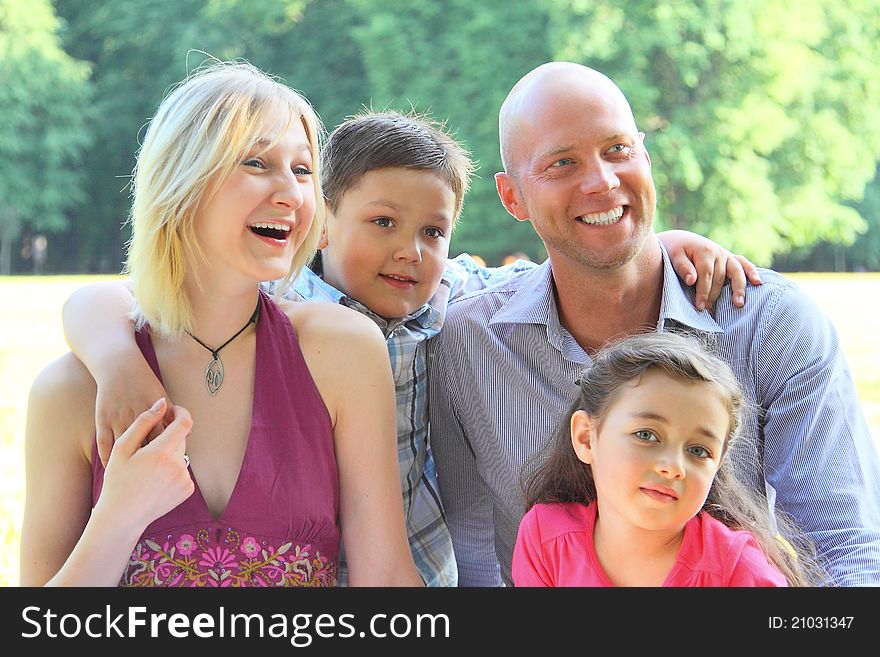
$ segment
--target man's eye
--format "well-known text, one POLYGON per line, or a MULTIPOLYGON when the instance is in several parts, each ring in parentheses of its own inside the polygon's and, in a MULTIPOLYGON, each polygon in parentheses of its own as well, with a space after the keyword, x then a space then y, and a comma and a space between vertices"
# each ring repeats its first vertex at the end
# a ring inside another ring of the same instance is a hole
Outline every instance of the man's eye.
POLYGON ((614 144, 607 152, 610 155, 619 155, 632 156, 635 152, 634 147, 624 143, 614 144))
POLYGON ((562 158, 552 163, 551 167, 559 168, 569 166, 575 162, 572 158, 562 158))
POLYGON ((443 237, 443 232, 439 229, 435 227, 429 227, 425 229, 425 234, 431 237, 440 238, 438 237, 443 237))

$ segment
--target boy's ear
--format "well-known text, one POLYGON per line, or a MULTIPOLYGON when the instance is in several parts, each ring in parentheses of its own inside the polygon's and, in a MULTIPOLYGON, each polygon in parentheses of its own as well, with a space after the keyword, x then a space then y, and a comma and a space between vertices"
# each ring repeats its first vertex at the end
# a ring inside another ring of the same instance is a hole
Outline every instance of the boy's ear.
POLYGON ((324 225, 322 229, 319 241, 317 248, 320 250, 324 249, 328 246, 329 242, 328 237, 328 223, 331 217, 328 211, 324 225))
POLYGON ((579 410, 572 414, 570 423, 571 439, 573 448, 578 459, 585 464, 591 464, 593 459, 592 451, 592 442, 594 438, 594 422, 592 417, 583 410, 579 410))
POLYGON ((499 172, 495 174, 496 189, 500 199, 506 210, 515 218, 519 221, 526 221, 529 217, 524 205, 516 189, 514 180, 510 175, 505 172, 499 172))

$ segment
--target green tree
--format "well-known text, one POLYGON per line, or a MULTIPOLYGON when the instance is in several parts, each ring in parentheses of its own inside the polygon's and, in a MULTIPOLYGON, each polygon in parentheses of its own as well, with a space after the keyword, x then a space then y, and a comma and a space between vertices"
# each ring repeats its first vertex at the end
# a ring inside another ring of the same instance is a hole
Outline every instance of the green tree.
POLYGON ((69 27, 64 33, 65 49, 74 56, 92 63, 94 70, 95 100, 93 109, 100 118, 95 125, 95 142, 87 159, 85 192, 91 203, 80 209, 76 229, 65 234, 75 251, 68 266, 76 269, 118 271, 124 256, 124 246, 131 232, 125 224, 130 205, 127 186, 144 126, 155 111, 167 90, 210 56, 220 59, 244 58, 271 72, 274 64, 296 62, 296 42, 285 41, 299 19, 306 0, 154 0, 150 2, 114 2, 96 3, 91 0, 66 0, 57 4, 69 27))
POLYGON ((818 0, 759 0, 656 3, 648 0, 634 0, 625 4, 609 1, 552 0, 551 41, 560 45, 554 56, 591 65, 612 77, 630 98, 653 159, 662 226, 685 227, 701 232, 761 262, 769 262, 771 255, 824 239, 851 242, 866 225, 852 205, 861 198, 866 183, 872 178, 880 150, 880 80, 875 63, 880 59, 880 9, 874 0, 851 0, 829 3, 818 0))
POLYGON ((0 273, 11 273, 12 245, 24 229, 35 231, 57 231, 67 225, 69 210, 83 199, 81 157, 90 140, 88 109, 90 93, 88 64, 74 60, 60 49, 58 33, 61 25, 48 0, 36 0, 26 3, 14 0, 0 0, 0 147, 0 273))

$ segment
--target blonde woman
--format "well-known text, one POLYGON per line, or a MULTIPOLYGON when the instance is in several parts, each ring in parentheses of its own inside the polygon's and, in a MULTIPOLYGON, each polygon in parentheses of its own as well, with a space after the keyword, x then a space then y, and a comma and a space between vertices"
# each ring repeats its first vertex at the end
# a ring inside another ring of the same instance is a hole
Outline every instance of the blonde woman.
POLYGON ((293 278, 314 252, 324 223, 318 159, 321 125, 307 101, 292 90, 244 63, 216 63, 190 76, 163 101, 146 134, 134 174, 132 227, 127 266, 136 303, 137 343, 177 406, 168 409, 163 398, 142 413, 114 446, 104 469, 95 444, 95 384, 85 368, 69 353, 47 367, 33 384, 29 402, 26 444, 26 500, 21 549, 21 585, 243 586, 334 585, 340 540, 345 543, 350 585, 421 585, 406 539, 396 461, 393 383, 382 336, 372 321, 338 305, 284 303, 261 292, 260 281, 293 278))

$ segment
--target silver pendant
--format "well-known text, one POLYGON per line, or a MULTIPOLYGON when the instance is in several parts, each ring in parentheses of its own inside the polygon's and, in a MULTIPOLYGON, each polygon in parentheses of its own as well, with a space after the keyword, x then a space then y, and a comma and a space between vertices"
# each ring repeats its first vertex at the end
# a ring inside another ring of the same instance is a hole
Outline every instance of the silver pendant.
POLYGON ((224 376, 224 372, 222 362, 216 355, 207 368, 205 375, 205 379, 208 391, 214 397, 222 384, 224 376))

